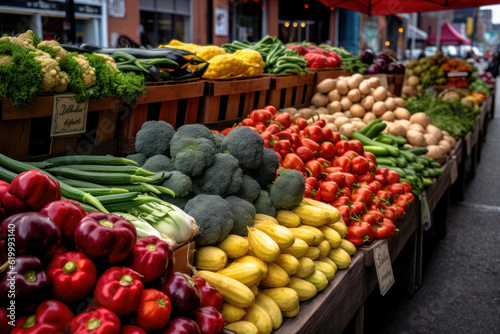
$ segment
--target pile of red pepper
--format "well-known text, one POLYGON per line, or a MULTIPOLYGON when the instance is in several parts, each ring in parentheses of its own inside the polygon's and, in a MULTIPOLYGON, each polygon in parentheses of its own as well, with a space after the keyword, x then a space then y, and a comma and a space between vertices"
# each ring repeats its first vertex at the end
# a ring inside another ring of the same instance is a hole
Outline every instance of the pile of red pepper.
POLYGON ((0 333, 30 334, 47 333, 141 333, 152 332, 166 334, 178 333, 191 328, 190 333, 215 334, 223 332, 224 320, 220 312, 223 301, 222 295, 213 287, 200 278, 193 279, 184 273, 173 272, 173 248, 155 236, 144 237, 138 240, 135 226, 120 216, 98 212, 86 213, 77 201, 61 200, 60 184, 41 172, 34 170, 18 174, 11 184, 0 180, 0 201, 2 205, 0 222, 0 333))
POLYGON ((333 51, 329 52, 327 51, 312 45, 307 46, 307 48, 300 44, 296 45, 291 44, 286 46, 293 50, 297 50, 299 54, 304 56, 308 62, 306 67, 315 69, 328 68, 333 68, 340 67, 342 63, 342 59, 338 55, 337 53, 333 51))
MULTIPOLYGON (((237 126, 250 126, 265 140, 265 146, 275 150, 283 168, 301 171, 305 177, 306 189, 304 196, 328 203, 337 208, 348 227, 347 239, 357 246, 372 242, 374 238, 390 240, 397 232, 395 223, 403 217, 409 206, 415 199, 410 185, 404 181, 400 183, 398 174, 385 168, 377 169, 376 158, 371 152, 365 152, 361 143, 356 140, 341 140, 340 135, 327 128, 324 120, 319 120, 309 125, 303 117, 292 121, 289 114, 277 112, 276 108, 269 106, 255 110, 237 126)), ((231 127, 222 132, 229 133, 231 127)))

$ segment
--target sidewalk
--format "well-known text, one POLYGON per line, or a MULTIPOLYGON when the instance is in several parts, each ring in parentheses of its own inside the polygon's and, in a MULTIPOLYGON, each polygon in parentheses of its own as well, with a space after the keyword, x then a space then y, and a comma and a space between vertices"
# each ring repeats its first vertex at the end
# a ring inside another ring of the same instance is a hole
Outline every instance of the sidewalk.
POLYGON ((365 326, 365 333, 389 333, 393 334, 420 333, 446 334, 475 333, 499 333, 500 323, 500 196, 500 117, 500 80, 497 80, 496 118, 489 123, 487 141, 484 143, 475 178, 467 185, 465 199, 458 203, 451 203, 449 211, 447 236, 434 246, 424 268, 423 285, 411 299, 398 295, 393 291, 384 297, 371 298, 365 310, 366 319, 365 326))

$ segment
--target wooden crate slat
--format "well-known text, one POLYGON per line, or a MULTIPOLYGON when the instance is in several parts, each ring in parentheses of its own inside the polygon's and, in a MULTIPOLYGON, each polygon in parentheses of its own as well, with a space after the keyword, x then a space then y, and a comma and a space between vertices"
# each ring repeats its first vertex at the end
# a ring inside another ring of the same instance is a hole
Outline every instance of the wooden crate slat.
POLYGON ((256 96, 256 94, 255 92, 251 92, 246 94, 245 99, 242 116, 245 117, 250 114, 250 113, 253 109, 254 104, 256 96))
POLYGON ((49 152, 49 154, 66 151, 76 148, 78 136, 62 136, 60 137, 52 137, 49 152))
POLYGON ((296 90, 296 94, 295 99, 293 102, 293 106, 296 106, 303 103, 303 98, 304 94, 305 86, 298 86, 296 90))
POLYGON ((240 94, 232 94, 228 96, 228 99, 225 118, 228 119, 233 119, 238 117, 239 108, 240 100, 240 94))
POLYGON ((141 105, 135 105, 129 112, 128 116, 122 123, 122 128, 121 135, 125 137, 135 137, 136 134, 147 120, 148 106, 146 103, 141 105))
POLYGON ((117 120, 118 116, 118 113, 112 110, 102 110, 99 114, 99 118, 98 122, 96 135, 95 142, 97 144, 101 142, 109 140, 115 137, 117 120))
POLYGON ((197 120, 201 123, 205 123, 214 122, 218 121, 219 110, 220 106, 220 96, 205 96, 203 100, 202 109, 197 120))
POLYGON ((177 100, 173 101, 166 101, 161 103, 159 118, 159 119, 168 123, 175 127, 176 123, 177 113, 177 108, 178 104, 177 100))
POLYGON ((288 107, 292 106, 293 91, 293 87, 288 87, 290 88, 286 88, 285 98, 284 99, 284 103, 283 107, 288 107))
POLYGON ((21 120, 0 121, 0 153, 4 154, 15 159, 23 158, 28 156, 29 144, 31 125, 31 119, 19 119, 21 120))
POLYGON ((203 96, 205 87, 205 81, 198 81, 196 82, 192 82, 181 84, 177 84, 161 86, 153 86, 147 87, 147 91, 145 95, 136 98, 136 104, 146 104, 167 101, 177 100, 190 98, 203 96))
POLYGON ((307 74, 306 74, 302 77, 294 75, 286 76, 277 76, 272 78, 275 83, 272 88, 279 89, 286 88, 303 85, 312 84, 315 82, 315 74, 313 73, 309 73, 307 74))
POLYGON ((194 98, 188 99, 186 109, 185 124, 193 124, 197 123, 199 109, 200 99, 198 96, 198 98, 194 98))
POLYGON ((261 77, 263 78, 248 79, 244 80, 224 81, 213 81, 207 83, 208 89, 207 88, 208 95, 214 96, 218 96, 234 94, 238 94, 258 91, 261 90, 268 90, 270 87, 270 77, 261 77))
POLYGON ((280 105, 281 94, 281 90, 274 89, 270 91, 269 91, 267 95, 267 104, 270 105, 274 106, 278 108, 280 105))

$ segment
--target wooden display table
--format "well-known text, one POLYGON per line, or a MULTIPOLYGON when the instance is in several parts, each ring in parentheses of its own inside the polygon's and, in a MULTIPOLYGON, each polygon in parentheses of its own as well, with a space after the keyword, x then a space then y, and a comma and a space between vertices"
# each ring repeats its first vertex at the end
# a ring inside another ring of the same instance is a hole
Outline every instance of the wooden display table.
POLYGON ((322 81, 328 78, 332 78, 333 79, 337 78, 341 76, 350 76, 352 73, 348 71, 343 70, 340 68, 320 69, 313 69, 309 68, 308 70, 312 72, 316 73, 316 85, 322 81))
POLYGON ((279 75, 269 76, 271 79, 271 85, 270 89, 267 93, 267 97, 266 104, 275 106, 277 108, 284 108, 310 103, 313 91, 316 85, 315 73, 307 73, 301 77, 297 75, 279 75))

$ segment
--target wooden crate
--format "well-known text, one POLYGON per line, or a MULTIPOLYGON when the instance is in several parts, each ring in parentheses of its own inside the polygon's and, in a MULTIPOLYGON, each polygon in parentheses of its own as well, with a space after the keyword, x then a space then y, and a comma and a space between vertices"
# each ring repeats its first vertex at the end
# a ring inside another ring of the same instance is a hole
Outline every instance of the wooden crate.
POLYGON ((173 256, 173 271, 180 272, 191 275, 191 269, 194 265, 195 241, 190 241, 175 249, 173 256))
POLYGON ((339 77, 342 76, 350 76, 352 73, 348 71, 343 70, 340 68, 331 68, 329 69, 307 69, 310 71, 316 73, 316 85, 325 79, 330 78, 334 79, 339 77))
POLYGON ((116 127, 118 116, 122 106, 121 101, 115 97, 111 97, 101 100, 89 100, 86 133, 70 136, 50 137, 50 126, 54 96, 41 96, 28 106, 18 108, 13 106, 7 99, 0 100, 0 153, 16 159, 27 159, 39 156, 61 155, 65 153, 78 154, 116 154, 117 150, 116 127))
POLYGON ((236 119, 240 117, 246 117, 252 110, 264 107, 266 102, 266 94, 270 87, 271 78, 266 76, 252 79, 240 79, 220 81, 218 80, 210 80, 206 82, 205 95, 202 99, 201 106, 201 111, 198 116, 198 123, 210 123, 220 121, 236 119))
POLYGON ((266 105, 272 105, 278 108, 290 107, 307 103, 311 101, 312 94, 316 83, 316 73, 309 73, 302 76, 302 77, 294 75, 278 76, 271 76, 271 88, 267 94, 266 105))
POLYGON ((136 98, 136 103, 122 120, 120 125, 119 148, 119 152, 125 154, 135 153, 135 136, 145 122, 151 120, 161 120, 169 123, 175 128, 185 124, 192 124, 197 123, 198 114, 200 105, 200 100, 204 93, 205 81, 197 81, 154 86, 147 87, 145 95, 136 98))

